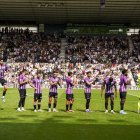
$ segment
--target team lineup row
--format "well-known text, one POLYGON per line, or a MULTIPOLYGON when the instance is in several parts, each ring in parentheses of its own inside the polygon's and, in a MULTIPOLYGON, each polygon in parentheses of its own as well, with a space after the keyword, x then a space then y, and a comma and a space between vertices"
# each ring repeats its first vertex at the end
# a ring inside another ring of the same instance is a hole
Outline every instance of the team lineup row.
MULTIPOLYGON (((43 80, 41 77, 41 73, 37 72, 35 78, 31 80, 29 78, 28 80, 28 75, 26 70, 22 70, 22 71, 19 75, 18 79, 19 87, 18 87, 20 98, 18 105, 18 111, 24 111, 25 102, 26 96, 26 85, 30 83, 30 86, 34 88, 34 112, 41 111, 42 88, 43 80)), ((105 92, 105 113, 108 113, 108 101, 110 97, 111 105, 111 113, 115 114, 114 109, 114 93, 116 97, 117 95, 116 81, 115 79, 111 74, 110 76, 106 76, 103 81, 101 88, 101 97, 105 92)), ((49 79, 50 88, 49 91, 48 111, 49 112, 51 112, 51 109, 52 99, 54 99, 53 106, 53 112, 57 112, 56 108, 57 104, 57 97, 58 95, 57 90, 58 86, 61 86, 61 81, 56 70, 54 70, 52 75, 49 79)), ((67 85, 66 92, 66 112, 75 112, 72 108, 74 101, 73 91, 73 87, 77 84, 77 79, 73 77, 73 73, 72 72, 68 72, 68 74, 66 78, 66 87, 67 85)), ((120 86, 119 90, 120 96, 120 113, 122 114, 126 114, 126 112, 124 112, 124 105, 125 103, 127 90, 126 87, 131 81, 132 80, 128 78, 126 69, 123 69, 120 78, 120 86)), ((95 80, 97 75, 95 74, 94 78, 91 73, 91 71, 87 71, 85 79, 84 77, 84 86, 85 84, 84 90, 86 102, 86 112, 91 112, 90 109, 91 88, 95 80)), ((2 99, 4 102, 7 89, 6 81, 4 78, 4 71, 6 71, 6 68, 1 66, 0 77, 0 82, 3 86, 4 87, 2 99)))

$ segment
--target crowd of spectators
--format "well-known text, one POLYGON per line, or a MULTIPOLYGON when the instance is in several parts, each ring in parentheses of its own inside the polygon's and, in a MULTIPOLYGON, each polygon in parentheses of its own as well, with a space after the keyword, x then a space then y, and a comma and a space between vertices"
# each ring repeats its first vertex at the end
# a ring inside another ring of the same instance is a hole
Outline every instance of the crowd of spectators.
POLYGON ((134 46, 133 51, 133 56, 134 56, 136 61, 139 62, 140 60, 140 35, 132 35, 131 38, 134 46))
POLYGON ((43 33, 34 33, 30 32, 27 28, 26 30, 18 29, 15 30, 11 29, 10 31, 7 29, 5 29, 0 32, 0 54, 3 59, 8 62, 33 62, 48 63, 52 63, 58 61, 59 56, 61 47, 61 40, 59 36, 56 35, 58 34, 51 35, 47 35, 43 33))
POLYGON ((68 46, 66 48, 66 58, 68 61, 77 62, 83 62, 86 60, 87 60, 94 64, 101 63, 106 64, 110 63, 115 64, 131 63, 131 53, 129 50, 129 45, 128 40, 126 36, 122 37, 116 36, 96 36, 92 37, 83 36, 79 37, 67 37, 68 42, 68 46))
POLYGON ((121 70, 125 68, 129 68, 129 74, 131 69, 130 69, 129 65, 124 65, 120 64, 113 66, 105 64, 92 64, 76 63, 74 66, 73 63, 66 62, 68 63, 66 63, 60 62, 62 63, 32 63, 28 62, 24 63, 9 63, 7 64, 9 68, 9 69, 6 74, 6 78, 9 84, 16 86, 18 85, 17 77, 22 69, 26 69, 28 71, 29 79, 32 79, 35 75, 37 71, 40 71, 42 73, 42 77, 44 80, 44 85, 45 87, 49 87, 49 78, 51 75, 53 70, 56 69, 57 69, 59 73, 59 77, 62 81, 62 87, 64 87, 66 86, 66 82, 65 81, 68 71, 72 71, 75 78, 77 79, 78 83, 77 87, 80 88, 82 88, 84 84, 84 80, 87 71, 91 71, 93 76, 97 75, 94 85, 96 87, 100 87, 98 86, 102 84, 104 78, 109 75, 114 75, 112 76, 116 79, 118 86, 119 84, 119 78, 121 74, 121 70))
MULTIPOLYGON (((140 35, 132 35, 131 38, 133 43, 134 49, 133 47, 133 52, 132 52, 134 57, 137 62, 139 62, 140 60, 140 35)), ((140 70, 140 66, 139 63, 137 64, 135 64, 132 69, 133 77, 136 84, 138 84, 138 70, 140 70)))

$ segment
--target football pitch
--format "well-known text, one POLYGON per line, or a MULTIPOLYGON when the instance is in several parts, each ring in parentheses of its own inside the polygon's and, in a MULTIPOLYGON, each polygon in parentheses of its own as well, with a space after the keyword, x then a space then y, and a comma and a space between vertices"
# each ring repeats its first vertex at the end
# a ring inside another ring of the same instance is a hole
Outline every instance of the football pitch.
MULTIPOLYGON (((26 111, 22 112, 16 111, 19 99, 18 89, 9 89, 6 96, 6 102, 4 103, 0 102, 0 140, 50 140, 108 140, 136 140, 140 140, 140 114, 137 113, 138 98, 134 96, 128 95, 127 100, 125 105, 125 109, 128 114, 126 115, 119 115, 119 107, 120 109, 119 100, 120 102, 119 95, 115 100, 115 109, 116 114, 110 114, 112 113, 104 114, 104 97, 100 98, 100 90, 92 90, 92 95, 90 105, 90 107, 93 112, 89 113, 85 113, 85 104, 84 91, 81 89, 75 89, 73 93, 74 93, 75 101, 73 108, 76 111, 73 113, 65 113, 65 90, 59 90, 58 103, 57 108, 59 112, 53 112, 49 113, 47 112, 48 104, 48 90, 43 88, 43 93, 42 106, 43 112, 33 112, 33 89, 27 89, 27 93, 28 95, 26 101, 25 107, 26 111)), ((2 88, 0 91, 2 92, 2 88)))

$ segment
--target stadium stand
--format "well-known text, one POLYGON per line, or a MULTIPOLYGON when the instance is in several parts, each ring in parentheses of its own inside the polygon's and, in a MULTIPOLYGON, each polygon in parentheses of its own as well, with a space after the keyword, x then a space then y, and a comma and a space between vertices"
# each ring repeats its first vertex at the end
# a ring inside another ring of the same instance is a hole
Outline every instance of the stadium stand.
MULTIPOLYGON (((133 78, 135 82, 131 82, 134 87, 137 80, 136 69, 134 70, 135 63, 138 62, 138 53, 136 54, 138 47, 139 44, 137 36, 131 36, 134 43, 135 48, 131 54, 131 50, 130 52, 128 37, 126 36, 78 36, 80 37, 69 36, 61 39, 58 34, 51 35, 47 35, 43 33, 31 33, 28 29, 24 30, 12 30, 8 31, 7 29, 3 29, 0 36, 1 52, 1 56, 4 60, 8 62, 11 70, 7 75, 7 79, 9 82, 9 84, 16 83, 12 86, 16 87, 17 83, 17 80, 16 78, 18 74, 22 69, 27 69, 30 73, 30 75, 32 78, 37 70, 41 70, 43 74, 44 79, 49 77, 50 74, 54 68, 58 68, 60 71, 60 77, 65 81, 66 74, 69 70, 73 71, 75 75, 79 80, 79 87, 81 87, 83 83, 82 79, 84 78, 85 70, 87 71, 89 69, 93 72, 99 72, 98 78, 96 80, 96 85, 101 85, 102 79, 107 73, 111 74, 115 73, 118 82, 119 84, 119 79, 120 73, 123 68, 127 68, 130 69, 129 75, 133 78), (82 63, 87 61, 90 64, 82 63), (65 57, 62 62, 61 57, 65 57), (12 74, 15 73, 15 75, 12 74)), ((47 83, 46 81, 46 86, 48 86, 47 83)))
POLYGON ((5 30, 1 32, 1 55, 4 60, 8 62, 38 62, 43 63, 48 62, 52 62, 52 63, 58 60, 58 55, 59 57, 61 45, 60 38, 54 35, 36 34, 31 32, 27 30, 23 31, 24 30, 12 31, 14 30, 6 31, 5 30))

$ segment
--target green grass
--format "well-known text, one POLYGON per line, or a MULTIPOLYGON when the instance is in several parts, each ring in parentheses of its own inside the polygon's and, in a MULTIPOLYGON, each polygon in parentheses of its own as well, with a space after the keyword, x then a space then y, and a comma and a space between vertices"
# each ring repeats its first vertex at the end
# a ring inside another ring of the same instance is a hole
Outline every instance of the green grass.
POLYGON ((116 114, 104 114, 104 98, 100 98, 100 90, 93 90, 91 102, 91 107, 92 113, 85 113, 85 101, 84 97, 83 90, 74 90, 75 100, 74 107, 75 113, 65 113, 65 90, 59 90, 58 104, 57 109, 60 111, 56 113, 50 112, 52 113, 47 113, 48 95, 48 90, 44 88, 43 93, 42 108, 45 112, 36 112, 38 113, 33 112, 33 90, 28 88, 27 93, 31 96, 27 96, 26 103, 25 107, 27 111, 23 112, 18 112, 16 111, 19 98, 18 91, 17 89, 9 89, 6 96, 6 103, 0 102, 0 140, 9 140, 13 139, 18 140, 74 140, 101 140, 106 139, 119 140, 123 139, 130 140, 134 139, 136 140, 140 139, 140 114, 137 113, 137 106, 138 98, 133 96, 128 95, 126 104, 124 109, 129 113, 126 115, 119 115, 119 96, 115 101, 115 108, 116 114))

